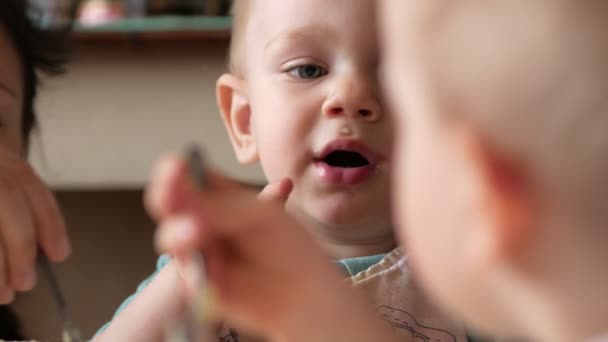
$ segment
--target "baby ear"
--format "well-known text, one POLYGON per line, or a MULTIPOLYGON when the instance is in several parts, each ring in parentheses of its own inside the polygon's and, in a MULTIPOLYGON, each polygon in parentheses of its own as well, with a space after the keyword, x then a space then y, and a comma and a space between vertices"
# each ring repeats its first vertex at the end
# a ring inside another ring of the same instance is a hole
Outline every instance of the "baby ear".
POLYGON ((533 237, 533 191, 522 165, 511 159, 504 153, 474 131, 469 131, 462 136, 461 142, 472 171, 472 183, 475 188, 473 205, 477 208, 479 214, 473 223, 470 231, 468 249, 473 263, 491 263, 490 267, 499 263, 510 263, 517 262, 533 237))
POLYGON ((241 79, 231 74, 224 74, 218 80, 216 84, 216 95, 219 108, 225 125, 238 161, 243 164, 250 164, 258 161, 258 154, 257 147, 251 124, 251 108, 249 100, 244 88, 244 81, 241 79))

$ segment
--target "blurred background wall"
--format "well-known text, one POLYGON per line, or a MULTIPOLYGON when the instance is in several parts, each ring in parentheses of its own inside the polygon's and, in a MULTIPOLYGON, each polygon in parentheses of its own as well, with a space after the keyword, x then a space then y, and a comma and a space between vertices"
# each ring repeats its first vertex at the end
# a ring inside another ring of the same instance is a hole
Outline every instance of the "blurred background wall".
MULTIPOLYGON (((75 251, 68 262, 56 268, 76 320, 88 337, 109 319, 122 300, 135 289, 136 285, 154 270, 156 256, 152 244, 153 225, 142 208, 142 192, 154 160, 164 153, 181 150, 186 144, 194 142, 203 146, 213 166, 246 183, 262 184, 264 180, 259 168, 241 166, 236 163, 215 103, 215 80, 225 69, 231 19, 226 16, 228 4, 223 1, 173 1, 169 0, 146 2, 139 9, 136 2, 92 0, 87 10, 82 2, 74 11, 81 19, 72 38, 73 60, 65 77, 44 81, 38 108, 40 115, 40 130, 34 137, 30 160, 56 192, 65 215, 75 251)), ((19 296, 13 307, 18 314, 28 338, 60 342, 60 323, 45 280, 41 279, 33 292, 19 296)), ((61 15, 54 13, 39 16, 41 25, 62 25, 61 15)), ((35 0, 40 4, 60 12, 70 4, 64 1, 35 0)))

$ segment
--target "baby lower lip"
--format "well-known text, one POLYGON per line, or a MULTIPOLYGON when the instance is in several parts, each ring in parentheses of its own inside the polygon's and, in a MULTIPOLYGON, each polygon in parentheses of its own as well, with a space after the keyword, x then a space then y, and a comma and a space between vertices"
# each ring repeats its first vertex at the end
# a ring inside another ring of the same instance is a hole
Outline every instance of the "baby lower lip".
POLYGON ((331 166, 322 161, 317 161, 314 165, 317 176, 320 178, 321 182, 332 185, 357 185, 369 179, 373 173, 374 168, 373 165, 367 165, 359 167, 348 168, 331 166))

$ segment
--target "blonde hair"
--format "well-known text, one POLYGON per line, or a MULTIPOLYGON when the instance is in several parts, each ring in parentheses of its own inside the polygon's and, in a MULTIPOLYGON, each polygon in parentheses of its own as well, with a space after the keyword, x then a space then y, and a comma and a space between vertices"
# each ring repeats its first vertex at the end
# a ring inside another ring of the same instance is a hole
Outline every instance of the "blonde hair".
POLYGON ((231 73, 241 76, 243 72, 242 68, 243 68, 244 51, 243 42, 249 20, 249 16, 250 10, 253 0, 234 0, 232 11, 233 20, 231 40, 230 44, 228 65, 231 73))

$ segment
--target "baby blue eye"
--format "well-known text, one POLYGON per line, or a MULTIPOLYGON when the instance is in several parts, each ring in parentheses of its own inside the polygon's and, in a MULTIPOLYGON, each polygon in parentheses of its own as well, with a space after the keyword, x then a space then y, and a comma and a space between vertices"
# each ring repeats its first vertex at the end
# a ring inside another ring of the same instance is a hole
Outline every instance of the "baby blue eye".
POLYGON ((310 64, 303 65, 297 66, 290 70, 289 69, 289 73, 299 78, 304 79, 316 79, 324 76, 328 74, 328 71, 324 68, 318 65, 310 64))

